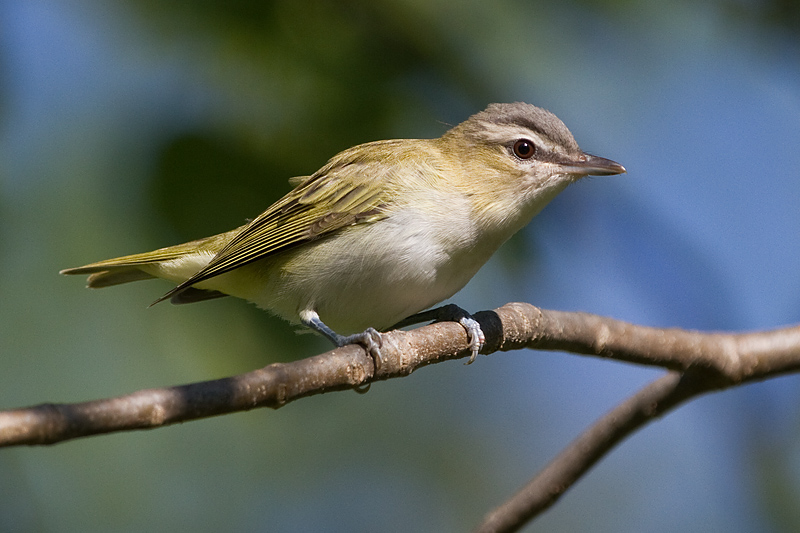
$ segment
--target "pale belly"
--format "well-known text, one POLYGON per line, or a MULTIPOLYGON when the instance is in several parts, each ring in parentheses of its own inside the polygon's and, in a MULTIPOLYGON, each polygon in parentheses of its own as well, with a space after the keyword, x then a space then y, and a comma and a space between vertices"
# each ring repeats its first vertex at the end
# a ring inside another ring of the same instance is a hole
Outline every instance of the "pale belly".
POLYGON ((337 236, 306 245, 248 265, 201 283, 198 287, 218 290, 248 300, 293 322, 298 322, 300 311, 315 310, 325 324, 341 334, 360 332, 369 327, 384 329, 417 312, 429 308, 450 297, 463 287, 503 241, 483 239, 486 243, 475 242, 468 232, 461 231, 467 238, 443 239, 442 229, 415 221, 412 225, 400 220, 389 222, 384 220, 375 225, 360 226, 345 230, 337 236))

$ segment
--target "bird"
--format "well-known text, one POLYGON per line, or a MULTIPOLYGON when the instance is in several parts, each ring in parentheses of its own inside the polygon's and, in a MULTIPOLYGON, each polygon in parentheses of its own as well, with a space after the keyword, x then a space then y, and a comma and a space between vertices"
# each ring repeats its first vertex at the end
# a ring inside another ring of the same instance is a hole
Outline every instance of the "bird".
POLYGON ((478 322, 466 311, 454 305, 432 308, 460 291, 505 241, 522 228, 568 185, 588 175, 614 175, 627 172, 620 163, 583 152, 566 126, 551 112, 524 102, 492 104, 434 139, 400 139, 369 142, 341 151, 313 174, 289 179, 294 188, 246 225, 224 233, 152 251, 105 260, 60 271, 68 275, 88 275, 87 287, 99 288, 152 278, 163 278, 177 285, 152 304, 168 300, 177 305, 231 295, 248 301, 295 324, 300 323, 330 339, 337 347, 360 342, 376 359, 376 369, 380 363, 381 333, 393 328, 431 320, 457 320, 467 331, 472 363, 486 340, 478 322))

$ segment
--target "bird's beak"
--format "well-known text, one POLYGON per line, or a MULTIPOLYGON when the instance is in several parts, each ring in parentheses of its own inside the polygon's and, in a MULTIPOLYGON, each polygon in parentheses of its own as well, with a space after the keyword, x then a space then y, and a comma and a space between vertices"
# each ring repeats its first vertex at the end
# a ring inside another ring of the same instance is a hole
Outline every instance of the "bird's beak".
POLYGON ((625 173, 626 169, 620 164, 614 161, 600 157, 587 154, 582 154, 579 158, 563 165, 565 172, 571 174, 576 174, 582 176, 594 175, 596 176, 613 175, 625 173))

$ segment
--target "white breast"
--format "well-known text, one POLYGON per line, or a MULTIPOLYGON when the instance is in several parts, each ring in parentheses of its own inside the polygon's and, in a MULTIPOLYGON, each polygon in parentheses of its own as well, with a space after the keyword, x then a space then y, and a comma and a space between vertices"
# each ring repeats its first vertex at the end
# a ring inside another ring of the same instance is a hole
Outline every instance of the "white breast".
POLYGON ((407 207, 378 222, 346 228, 338 234, 232 271, 202 283, 197 287, 215 289, 249 300, 296 323, 300 310, 314 309, 323 321, 340 334, 362 331, 368 327, 387 328, 409 315, 428 308, 450 297, 465 285, 502 242, 482 242, 470 221, 469 206, 465 199, 454 196, 440 200, 440 209, 407 207))

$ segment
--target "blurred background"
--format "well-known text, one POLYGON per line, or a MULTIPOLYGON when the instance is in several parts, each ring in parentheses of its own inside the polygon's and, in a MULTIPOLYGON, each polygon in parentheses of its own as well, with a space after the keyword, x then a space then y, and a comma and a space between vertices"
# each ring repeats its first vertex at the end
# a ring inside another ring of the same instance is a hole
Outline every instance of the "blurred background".
MULTIPOLYGON (((628 175, 587 179, 569 188, 504 248, 453 301, 474 312, 519 300, 554 309, 587 311, 647 325, 726 330, 771 328, 800 321, 800 6, 791 0, 726 0, 670 3, 640 0, 521 1, 363 0, 194 1, 0 0, 0 408, 103 398, 147 388, 218 378, 328 350, 328 344, 238 300, 223 299, 187 306, 146 306, 170 287, 162 280, 88 292, 82 279, 60 277, 58 269, 181 242, 234 228, 288 191, 287 177, 310 174, 341 148, 383 138, 434 137, 494 101, 526 101, 552 110, 567 124, 584 150, 624 163, 628 175)), ((264 409, 156 430, 82 439, 46 448, 0 450, 0 531, 463 531, 514 492, 592 421, 661 373, 656 370, 558 353, 521 351, 427 367, 407 378, 373 385, 367 395, 345 392, 307 398, 275 411, 264 409)), ((629 438, 530 528, 536 531, 798 531, 800 524, 800 377, 791 376, 700 398, 629 438)))

